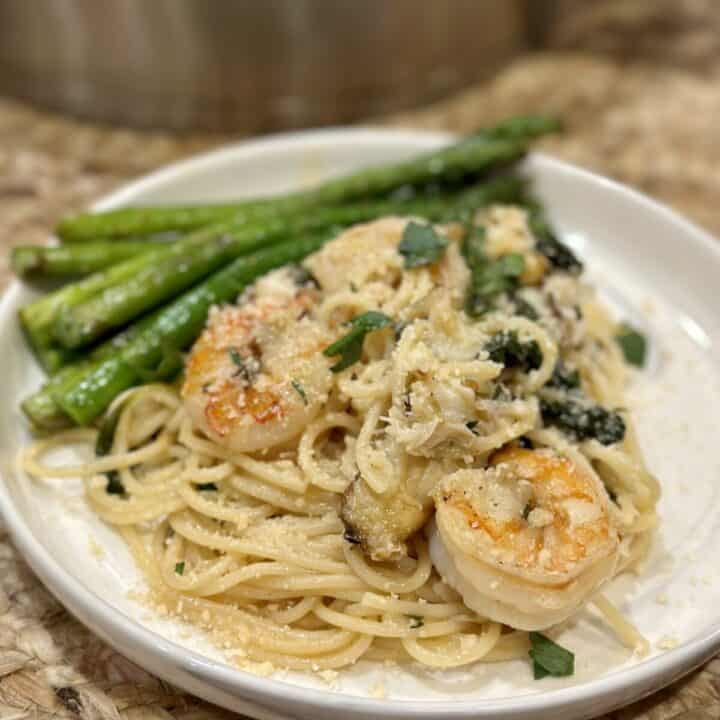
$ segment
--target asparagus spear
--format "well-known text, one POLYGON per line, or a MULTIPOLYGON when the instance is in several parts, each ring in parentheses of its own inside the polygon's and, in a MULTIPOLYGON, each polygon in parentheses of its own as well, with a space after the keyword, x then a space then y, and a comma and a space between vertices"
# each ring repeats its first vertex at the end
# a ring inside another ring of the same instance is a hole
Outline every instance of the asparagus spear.
POLYGON ((87 358, 79 359, 60 369, 37 391, 25 399, 21 405, 22 410, 37 430, 58 429, 72 424, 70 417, 63 411, 56 401, 56 397, 61 397, 65 390, 106 359, 117 354, 142 332, 149 327, 156 317, 157 313, 145 317, 95 348, 87 358))
POLYGON ((309 208, 336 204, 381 195, 401 186, 418 184, 461 177, 469 173, 478 173, 519 158, 525 151, 527 141, 537 134, 555 129, 554 124, 546 119, 528 118, 525 122, 526 132, 523 136, 523 124, 520 119, 489 129, 450 146, 397 164, 365 169, 324 183, 316 188, 275 197, 245 201, 233 205, 170 207, 126 208, 102 213, 78 215, 64 219, 58 227, 58 234, 65 241, 86 241, 101 236, 120 236, 169 230, 189 230, 230 218, 246 221, 309 208))
POLYGON ((171 298, 228 261, 280 238, 301 234, 326 227, 340 227, 393 213, 418 214, 434 221, 452 213, 452 208, 464 205, 481 206, 494 199, 519 195, 518 179, 506 179, 454 196, 441 196, 408 202, 389 201, 323 208, 290 218, 276 218, 248 226, 220 225, 211 230, 202 230, 177 244, 188 248, 187 252, 166 258, 162 263, 149 265, 125 281, 109 288, 82 303, 62 308, 53 327, 53 336, 65 348, 72 349, 87 345, 113 329, 124 325, 135 317, 171 298), (197 242, 198 237, 204 239, 202 243, 197 242))
POLYGON ((559 132, 562 128, 560 121, 555 117, 540 115, 528 115, 526 116, 517 116, 506 119, 495 126, 477 131, 473 136, 487 139, 520 140, 526 141, 539 136, 559 132))
MULTIPOLYGON (((56 402, 53 396, 55 392, 62 392, 80 380, 87 374, 93 365, 93 361, 81 360, 63 368, 48 380, 43 387, 25 399, 21 404, 21 408, 36 430, 59 430, 72 424, 70 417, 64 412, 56 402)), ((102 361, 95 361, 95 366, 102 361)))
POLYGON ((119 393, 141 382, 151 374, 157 379, 167 379, 177 372, 177 367, 164 362, 166 358, 188 347, 202 330, 210 307, 215 304, 233 300, 245 287, 259 276, 276 267, 299 260, 318 249, 331 235, 326 231, 273 246, 239 258, 192 289, 161 310, 149 325, 120 352, 108 358, 77 380, 56 399, 61 408, 76 424, 87 425, 102 413, 119 393))
POLYGON ((11 268, 20 277, 59 277, 71 275, 86 275, 103 269, 123 260, 136 256, 153 249, 154 245, 141 241, 100 241, 80 244, 50 247, 46 246, 15 246, 11 252, 11 268))
POLYGON ((95 294, 134 275, 146 264, 157 260, 157 256, 167 251, 165 248, 159 248, 91 275, 81 281, 67 285, 21 308, 19 314, 22 327, 33 351, 40 362, 48 372, 54 372, 64 364, 74 359, 75 355, 57 344, 52 335, 51 329, 60 307, 76 305, 87 300, 95 294))

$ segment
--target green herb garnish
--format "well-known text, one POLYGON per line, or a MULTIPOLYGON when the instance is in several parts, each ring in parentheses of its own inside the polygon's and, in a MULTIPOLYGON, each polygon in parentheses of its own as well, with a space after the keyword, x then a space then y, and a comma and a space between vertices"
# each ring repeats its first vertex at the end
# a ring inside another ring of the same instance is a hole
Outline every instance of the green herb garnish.
POLYGON ((363 344, 366 335, 371 332, 392 325, 392 319, 383 313, 375 311, 369 311, 353 319, 350 324, 352 329, 344 336, 323 350, 325 356, 329 357, 340 355, 340 360, 329 369, 333 372, 339 372, 358 361, 361 357, 363 344))
POLYGON ((479 434, 476 430, 475 428, 477 427, 479 421, 477 420, 472 420, 465 423, 466 428, 474 435, 478 435, 479 434))
POLYGON ((182 561, 175 564, 175 572, 180 575, 183 575, 185 567, 185 563, 186 562, 182 561))
POLYGON ((243 357, 236 347, 229 347, 227 352, 232 362, 238 369, 235 373, 236 376, 241 376, 249 385, 255 378, 259 368, 257 361, 254 357, 243 357))
POLYGON ((300 382, 294 379, 290 381, 292 386, 299 395, 303 401, 304 405, 308 405, 307 397, 304 389, 300 382))
POLYGON ((404 257, 404 264, 407 269, 432 264, 442 257, 448 244, 447 239, 438 234, 431 225, 421 224, 411 221, 406 226, 397 251, 404 257))
POLYGON ((615 338, 620 347, 627 362, 641 368, 645 365, 647 350, 647 342, 646 337, 634 328, 627 324, 622 324, 615 338))
POLYGON ((529 651, 529 655, 533 662, 534 679, 541 679, 547 676, 563 677, 574 675, 574 654, 556 643, 546 636, 537 632, 530 632, 529 637, 532 646, 529 651))
POLYGON ((424 619, 422 616, 414 615, 407 615, 410 622, 410 629, 416 629, 420 628, 424 626, 424 619))

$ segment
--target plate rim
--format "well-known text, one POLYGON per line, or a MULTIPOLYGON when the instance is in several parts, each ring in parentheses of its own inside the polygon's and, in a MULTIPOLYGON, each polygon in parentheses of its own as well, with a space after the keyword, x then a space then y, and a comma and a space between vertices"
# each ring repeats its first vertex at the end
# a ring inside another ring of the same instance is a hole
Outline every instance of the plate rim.
MULTIPOLYGON (((368 717, 414 718, 451 717, 536 717, 554 709, 562 718, 581 710, 584 717, 605 712, 650 694, 695 669, 720 649, 720 620, 707 627, 707 633, 630 668, 574 686, 511 697, 480 700, 422 700, 380 699, 346 694, 330 689, 308 688, 279 679, 259 677, 186 648, 128 617, 55 563, 17 511, 0 472, 0 513, 17 549, 50 592, 87 627, 113 647, 153 673, 178 684, 177 671, 193 686, 189 691, 212 702, 224 704, 217 693, 252 704, 266 712, 282 703, 289 708, 341 710, 368 717), (153 658, 151 663, 137 660, 138 654, 153 658)), ((391 145, 400 141, 429 147, 450 141, 455 135, 446 132, 370 127, 333 127, 276 134, 225 145, 173 163, 121 186, 90 206, 95 211, 118 207, 134 196, 147 192, 179 174, 209 166, 228 157, 242 158, 271 149, 288 149, 314 141, 320 146, 364 140, 391 145)), ((720 244, 711 234, 667 206, 626 185, 583 168, 540 153, 531 153, 526 163, 531 172, 546 170, 600 185, 606 191, 629 198, 681 230, 720 263, 720 244)), ((0 328, 13 321, 23 283, 15 278, 3 293, 0 302, 0 328)))

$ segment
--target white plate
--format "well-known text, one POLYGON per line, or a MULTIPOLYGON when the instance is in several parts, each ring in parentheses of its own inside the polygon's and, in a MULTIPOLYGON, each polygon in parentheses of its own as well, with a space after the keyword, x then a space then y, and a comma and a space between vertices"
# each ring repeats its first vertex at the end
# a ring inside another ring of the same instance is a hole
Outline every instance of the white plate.
MULTIPOLYGON (((573 678, 532 681, 527 661, 445 672, 357 665, 330 687, 317 678, 294 674, 262 679, 234 669, 196 633, 155 615, 127 597, 139 579, 122 541, 87 511, 75 482, 34 484, 15 470, 15 454, 29 439, 17 404, 42 378, 21 338, 15 313, 32 294, 17 283, 11 286, 0 308, 0 374, 4 402, 0 410, 0 506, 17 545, 46 586, 82 621, 129 658, 167 680, 220 705, 260 718, 471 718, 581 718, 602 713, 659 688, 701 663, 720 647, 720 579, 715 571, 720 544, 717 442, 720 435, 720 377, 717 351, 720 333, 715 286, 720 273, 720 249, 707 234, 642 195, 607 180, 546 157, 534 155, 525 165, 561 234, 586 258, 590 273, 619 313, 646 329, 653 345, 650 367, 633 384, 631 395, 647 460, 662 482, 661 526, 648 564, 640 578, 619 578, 609 592, 651 641, 652 653, 645 660, 629 656, 589 612, 565 632, 561 641, 576 652, 577 672, 573 678)), ((173 166, 113 194, 96 207, 106 209, 130 203, 198 202, 279 191, 368 164, 386 162, 441 145, 449 136, 413 132, 354 129, 284 135, 227 148, 173 166)))

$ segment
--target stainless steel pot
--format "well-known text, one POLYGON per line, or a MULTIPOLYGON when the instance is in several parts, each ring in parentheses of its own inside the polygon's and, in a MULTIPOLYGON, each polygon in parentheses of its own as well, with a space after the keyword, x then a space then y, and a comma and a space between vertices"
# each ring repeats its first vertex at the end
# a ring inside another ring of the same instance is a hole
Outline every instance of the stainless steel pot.
POLYGON ((347 122, 427 102, 489 75, 526 45, 526 3, 530 0, 0 0, 0 92, 90 119, 135 126, 250 131, 347 122))

